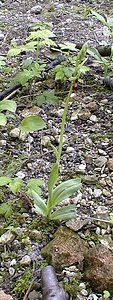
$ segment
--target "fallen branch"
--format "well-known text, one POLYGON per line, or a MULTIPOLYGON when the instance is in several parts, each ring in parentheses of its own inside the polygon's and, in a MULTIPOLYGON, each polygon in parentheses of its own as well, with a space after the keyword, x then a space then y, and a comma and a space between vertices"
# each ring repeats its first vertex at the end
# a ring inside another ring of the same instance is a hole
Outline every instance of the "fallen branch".
POLYGON ((59 286, 55 271, 53 267, 51 266, 46 266, 42 271, 41 278, 42 294, 43 300, 53 300, 51 299, 58 300, 68 300, 69 298, 68 294, 64 291, 64 289, 59 286))
MULTIPOLYGON (((0 100, 2 100, 10 94, 12 94, 12 93, 17 91, 18 89, 22 88, 22 85, 19 83, 18 83, 13 86, 8 88, 4 91, 0 93, 0 100)), ((15 95, 14 93, 13 96, 15 95)))

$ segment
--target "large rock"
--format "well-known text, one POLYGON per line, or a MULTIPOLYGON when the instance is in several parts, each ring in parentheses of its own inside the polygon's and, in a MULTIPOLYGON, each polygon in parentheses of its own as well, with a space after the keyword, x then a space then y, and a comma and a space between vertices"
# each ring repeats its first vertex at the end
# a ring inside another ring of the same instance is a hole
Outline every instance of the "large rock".
POLYGON ((91 249, 86 253, 85 257, 85 261, 84 278, 86 280, 90 283, 95 292, 100 293, 101 293, 105 290, 109 290, 109 291, 112 297, 113 295, 113 253, 106 247, 102 245, 100 245, 91 249))
POLYGON ((13 300, 12 296, 8 294, 6 294, 2 289, 0 292, 0 300, 13 300))
POLYGON ((61 226, 56 232, 52 241, 51 241, 43 248, 41 253, 44 258, 46 258, 46 259, 48 263, 53 265, 55 268, 59 270, 64 268, 64 267, 77 264, 80 268, 82 267, 84 258, 84 254, 87 250, 87 242, 82 239, 81 239, 79 235, 73 231, 63 226, 61 226))

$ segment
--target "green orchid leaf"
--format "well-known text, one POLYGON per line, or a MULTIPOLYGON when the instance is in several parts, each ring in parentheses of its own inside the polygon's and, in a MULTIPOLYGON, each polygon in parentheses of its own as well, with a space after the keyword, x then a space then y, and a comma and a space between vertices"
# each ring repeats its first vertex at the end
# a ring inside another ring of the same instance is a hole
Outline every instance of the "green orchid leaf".
POLYGON ((81 181, 80 179, 70 179, 70 180, 63 182, 54 189, 52 195, 51 204, 51 208, 55 207, 58 204, 63 200, 69 197, 78 190, 80 190, 81 186, 82 186, 81 181))
POLYGON ((107 26, 107 23, 104 17, 95 11, 91 10, 92 15, 94 15, 102 24, 107 26))
POLYGON ((65 221, 70 219, 74 219, 76 214, 76 212, 75 205, 69 205, 64 207, 63 207, 59 209, 52 213, 51 212, 50 219, 51 220, 58 220, 62 221, 60 220, 65 220, 65 221))
POLYGON ((1 126, 5 126, 7 122, 7 120, 6 116, 2 113, 0 113, 0 124, 1 126))
POLYGON ((14 113, 15 113, 16 109, 17 106, 15 101, 9 100, 4 100, 0 101, 0 109, 1 111, 6 110, 10 111, 14 113))
POLYGON ((113 18, 109 17, 111 18, 108 17, 107 19, 107 23, 109 28, 113 28, 113 18))
POLYGON ((40 197, 38 193, 36 193, 32 188, 31 193, 32 198, 33 196, 34 202, 34 209, 33 209, 35 212, 40 214, 44 216, 47 216, 47 208, 46 204, 45 204, 43 199, 40 197))
POLYGON ((43 129, 45 126, 46 128, 46 125, 42 118, 39 116, 31 116, 24 118, 21 123, 20 130, 26 132, 31 132, 43 129))
POLYGON ((52 192, 55 185, 57 181, 58 177, 58 163, 56 162, 53 166, 52 170, 50 174, 50 176, 48 182, 48 197, 51 202, 52 195, 52 192))

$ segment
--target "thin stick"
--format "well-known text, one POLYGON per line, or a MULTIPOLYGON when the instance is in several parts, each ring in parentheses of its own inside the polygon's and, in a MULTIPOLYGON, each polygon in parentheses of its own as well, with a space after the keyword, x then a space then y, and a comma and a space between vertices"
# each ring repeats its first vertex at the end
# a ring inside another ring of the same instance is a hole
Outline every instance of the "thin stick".
POLYGON ((27 300, 27 296, 28 296, 30 292, 35 280, 36 280, 37 277, 34 277, 32 280, 28 289, 26 292, 25 296, 24 296, 23 300, 27 300))

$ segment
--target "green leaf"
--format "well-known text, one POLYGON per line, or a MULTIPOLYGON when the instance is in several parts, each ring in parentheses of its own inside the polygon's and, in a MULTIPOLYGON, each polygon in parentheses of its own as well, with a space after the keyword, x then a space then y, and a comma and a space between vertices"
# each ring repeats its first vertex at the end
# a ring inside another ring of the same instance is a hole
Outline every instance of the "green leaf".
POLYGON ((22 189, 23 184, 23 180, 20 178, 14 178, 9 184, 9 186, 13 194, 16 194, 19 190, 20 192, 21 187, 22 189))
POLYGON ((42 118, 39 116, 31 116, 24 118, 21 123, 20 130, 26 132, 31 132, 43 129, 45 126, 46 128, 46 125, 42 118))
POLYGON ((22 51, 24 49, 21 47, 15 47, 17 48, 12 48, 8 51, 7 55, 10 57, 19 55, 22 51))
POLYGON ((0 124, 1 126, 5 126, 7 122, 7 120, 6 116, 2 113, 0 113, 0 124))
POLYGON ((80 66, 80 64, 84 59, 88 48, 88 44, 86 43, 85 42, 78 54, 76 58, 76 68, 79 64, 80 66))
POLYGON ((0 179, 0 186, 4 186, 10 183, 11 181, 11 179, 6 176, 1 176, 0 179))
POLYGON ((63 71, 59 71, 56 73, 55 80, 60 80, 64 79, 64 72, 63 71))
POLYGON ((43 199, 40 197, 38 193, 37 193, 33 190, 31 190, 31 194, 34 200, 34 210, 35 212, 40 214, 44 216, 47 216, 47 208, 46 204, 45 204, 43 199))
POLYGON ((66 50, 77 51, 76 46, 76 44, 70 42, 66 42, 63 44, 59 44, 59 45, 62 50, 66 50))
POLYGON ((113 43, 111 46, 111 57, 113 57, 113 43))
POLYGON ((27 67, 31 66, 31 65, 33 61, 31 58, 28 58, 24 60, 23 64, 23 68, 27 68, 27 67))
POLYGON ((3 100, 1 101, 0 102, 0 110, 3 110, 1 111, 6 110, 13 112, 14 114, 16 110, 16 108, 17 106, 15 101, 9 100, 3 100))
POLYGON ((90 68, 86 66, 82 66, 81 64, 80 69, 80 73, 84 74, 90 70, 90 68))
POLYGON ((52 213, 51 212, 50 219, 51 220, 65 220, 65 221, 70 219, 74 219, 75 217, 76 212, 75 207, 75 205, 69 205, 64 207, 63 207, 59 209, 52 213))
POLYGON ((46 102, 46 99, 44 95, 42 95, 44 94, 40 95, 35 98, 36 100, 37 105, 39 106, 46 102))
POLYGON ((72 179, 68 180, 64 182, 63 182, 54 189, 52 195, 51 204, 51 208, 55 206, 61 202, 63 200, 69 197, 74 193, 81 188, 82 184, 81 185, 81 180, 79 179, 72 179))
POLYGON ((0 56, 0 67, 4 66, 6 64, 5 60, 7 59, 3 56, 0 56))
POLYGON ((102 23, 107 26, 107 23, 104 17, 95 11, 91 10, 91 13, 102 23))
POLYGON ((104 290, 103 293, 103 297, 104 299, 108 299, 110 296, 110 292, 108 290, 104 290))
POLYGON ((59 153, 56 147, 53 146, 51 142, 49 142, 49 144, 53 150, 55 154, 56 158, 57 161, 59 154, 59 153))
POLYGON ((109 223, 112 224, 113 224, 113 213, 110 213, 109 223))
POLYGON ((34 51, 36 47, 37 43, 37 41, 33 41, 31 42, 30 42, 25 45, 23 50, 28 51, 34 51))
POLYGON ((19 83, 23 86, 25 86, 29 83, 27 82, 34 77, 32 70, 29 70, 25 69, 24 71, 20 72, 16 75, 12 81, 14 82, 12 83, 19 83))
POLYGON ((108 27, 113 28, 113 18, 110 17, 110 19, 108 16, 107 21, 108 27))
MULTIPOLYGON (((48 184, 48 197, 51 202, 52 192, 54 187, 57 181, 58 177, 58 163, 56 162, 53 166, 52 170, 49 177, 48 184)), ((49 202, 48 206, 50 204, 49 202)))
POLYGON ((39 39, 44 40, 42 39, 46 40, 48 38, 54 37, 55 36, 50 30, 46 29, 41 29, 43 30, 39 30, 32 32, 31 33, 27 38, 26 40, 28 41, 29 40, 39 39))
POLYGON ((27 186, 28 187, 32 187, 30 188, 34 187, 33 188, 37 186, 41 186, 44 185, 44 180, 35 178, 31 178, 28 183, 27 186))
POLYGON ((31 178, 33 179, 30 179, 28 183, 26 189, 27 187, 27 194, 30 195, 31 195, 31 190, 33 190, 40 195, 41 193, 41 189, 42 188, 38 187, 44 185, 44 181, 41 179, 31 178))
POLYGON ((4 217, 6 218, 10 217, 12 213, 12 209, 10 205, 8 203, 4 203, 0 205, 0 215, 6 216, 4 217))

